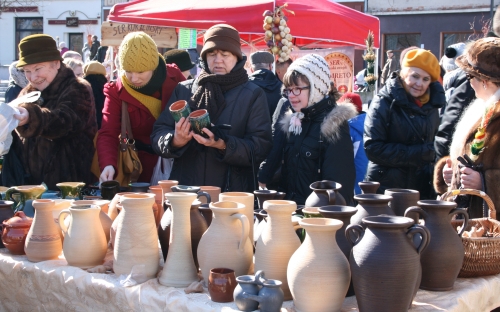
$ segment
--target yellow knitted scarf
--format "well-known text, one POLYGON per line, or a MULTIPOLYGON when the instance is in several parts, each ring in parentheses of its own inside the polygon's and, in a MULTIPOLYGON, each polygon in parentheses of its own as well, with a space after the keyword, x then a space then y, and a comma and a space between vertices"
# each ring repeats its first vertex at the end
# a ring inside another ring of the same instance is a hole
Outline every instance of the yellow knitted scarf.
POLYGON ((143 94, 135 90, 132 85, 128 80, 124 74, 121 78, 122 84, 128 93, 131 95, 147 108, 154 117, 155 119, 159 119, 158 118, 161 113, 161 99, 157 99, 153 97, 143 94))

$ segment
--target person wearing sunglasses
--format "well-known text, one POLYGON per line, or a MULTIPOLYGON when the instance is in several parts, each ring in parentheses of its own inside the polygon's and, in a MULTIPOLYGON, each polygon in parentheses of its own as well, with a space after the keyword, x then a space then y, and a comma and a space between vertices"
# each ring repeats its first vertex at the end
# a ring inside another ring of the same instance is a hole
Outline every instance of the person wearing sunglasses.
MULTIPOLYGON (((500 112, 500 38, 489 37, 480 39, 467 46, 465 54, 456 60, 457 65, 467 73, 467 78, 477 97, 464 112, 455 129, 450 149, 450 156, 440 160, 436 166, 435 178, 434 182, 437 192, 441 193, 461 188, 481 190, 490 196, 497 210, 497 219, 500 219, 500 187, 498 182, 500 178, 500 112), (459 156, 470 161, 465 165, 458 161, 459 156)), ((483 204, 481 198, 473 196, 468 199, 464 206, 468 207, 469 218, 483 218, 483 204)))
POLYGON ((435 159, 434 138, 440 122, 439 110, 446 102, 445 95, 442 85, 437 81, 440 77, 440 66, 436 57, 429 51, 422 49, 412 49, 405 54, 400 71, 392 73, 384 86, 373 99, 367 113, 364 125, 364 148, 369 161, 365 181, 376 181, 380 183, 378 192, 383 194, 387 188, 398 188, 419 190, 421 199, 428 199, 435 198, 435 194, 431 184, 433 168, 433 163, 435 159))
POLYGON ((287 136, 283 151, 282 182, 287 199, 295 201, 299 205, 303 205, 311 193, 310 184, 322 180, 331 180, 341 184, 340 194, 345 198, 347 205, 352 205, 355 175, 353 148, 349 130, 348 120, 358 114, 353 104, 339 106, 336 102, 337 93, 330 81, 330 70, 328 64, 322 56, 315 54, 309 54, 294 61, 288 69, 283 78, 284 89, 282 94, 287 97, 290 108, 279 122, 281 129, 287 136))

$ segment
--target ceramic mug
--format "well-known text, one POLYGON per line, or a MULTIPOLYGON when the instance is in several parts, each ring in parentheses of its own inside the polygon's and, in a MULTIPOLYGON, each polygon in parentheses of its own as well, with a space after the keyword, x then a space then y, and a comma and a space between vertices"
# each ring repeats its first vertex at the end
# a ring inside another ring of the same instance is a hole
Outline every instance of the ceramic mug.
POLYGON ((215 268, 210 270, 208 281, 208 290, 212 301, 221 303, 233 301, 233 292, 237 285, 234 270, 226 268, 215 268))
POLYGON ((183 117, 187 118, 190 115, 191 111, 189 106, 185 100, 180 100, 170 104, 172 105, 168 108, 175 121, 176 122, 177 122, 183 117))
POLYGON ((209 129, 211 124, 208 112, 206 109, 200 109, 189 114, 189 120, 191 124, 191 128, 195 133, 208 138, 208 134, 207 136, 201 129, 205 128, 209 129))
POLYGON ((109 180, 111 181, 105 181, 100 184, 101 197, 104 199, 108 200, 112 200, 116 194, 120 192, 120 184, 119 182, 114 180, 109 180))

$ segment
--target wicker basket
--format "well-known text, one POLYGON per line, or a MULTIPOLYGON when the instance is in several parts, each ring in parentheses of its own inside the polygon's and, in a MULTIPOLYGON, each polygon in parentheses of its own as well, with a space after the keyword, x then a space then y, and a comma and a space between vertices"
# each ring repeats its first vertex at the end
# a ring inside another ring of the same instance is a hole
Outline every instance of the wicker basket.
MULTIPOLYGON (((462 237, 462 241, 464 246, 465 252, 463 264, 458 277, 475 277, 498 274, 500 273, 500 222, 496 220, 496 211, 493 203, 489 196, 485 193, 481 191, 469 189, 462 189, 460 190, 454 190, 443 194, 440 199, 445 200, 452 196, 465 194, 479 196, 487 203, 489 210, 489 217, 485 218, 470 219, 467 226, 466 231, 470 231, 473 226, 477 227, 482 225, 490 228, 493 234, 493 237, 462 237)), ((455 228, 463 226, 463 220, 452 220, 452 224, 455 228)))

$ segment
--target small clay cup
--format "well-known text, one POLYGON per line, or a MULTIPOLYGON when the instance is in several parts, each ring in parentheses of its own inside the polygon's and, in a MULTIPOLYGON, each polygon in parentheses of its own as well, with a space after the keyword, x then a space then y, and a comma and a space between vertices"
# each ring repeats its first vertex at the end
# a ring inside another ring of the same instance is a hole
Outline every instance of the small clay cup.
POLYGON ((102 199, 108 200, 112 200, 116 194, 120 192, 120 184, 118 181, 112 180, 110 181, 106 181, 101 183, 100 185, 101 195, 102 199))
POLYGON ((229 302, 233 302, 233 293, 235 288, 237 284, 235 275, 234 270, 225 268, 215 268, 210 270, 208 281, 208 290, 212 301, 222 303, 229 302))
POLYGON ((211 124, 210 122, 210 118, 207 110, 205 109, 201 109, 193 112, 189 114, 189 120, 191 125, 191 129, 197 134, 208 138, 208 134, 207 136, 201 129, 205 128, 209 129, 211 124))
POLYGON ((175 122, 179 122, 179 120, 183 117, 187 118, 191 112, 189 105, 188 106, 187 101, 183 100, 180 100, 175 102, 170 105, 169 110, 175 121, 175 122))

